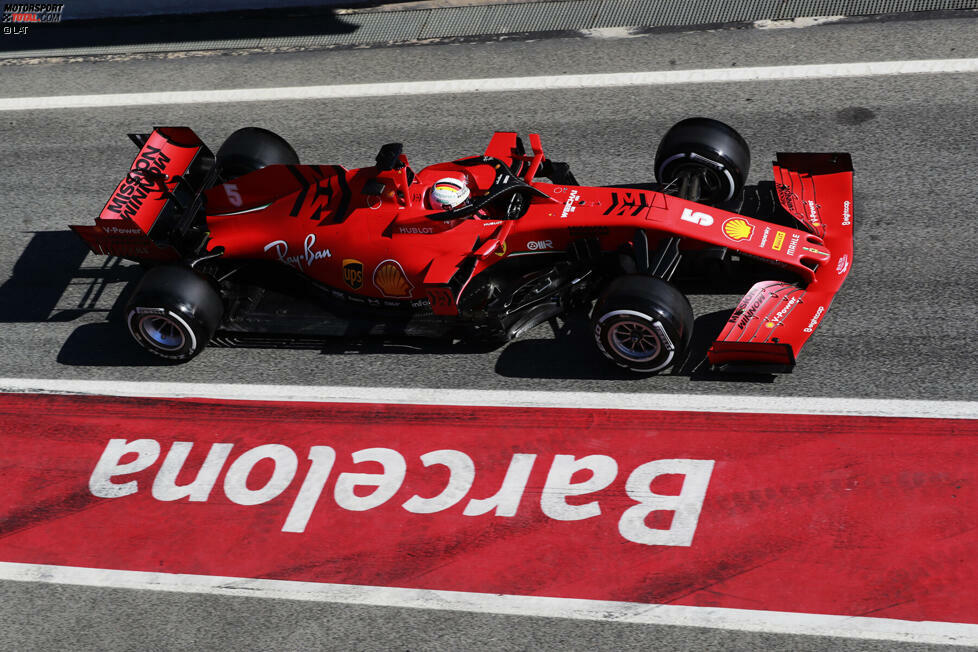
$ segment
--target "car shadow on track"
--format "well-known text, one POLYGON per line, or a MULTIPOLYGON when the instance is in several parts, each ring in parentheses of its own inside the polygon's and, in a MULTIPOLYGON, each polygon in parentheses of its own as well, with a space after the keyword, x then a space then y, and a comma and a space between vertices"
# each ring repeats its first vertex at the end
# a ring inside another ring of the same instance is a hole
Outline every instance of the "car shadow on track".
POLYGON ((173 366, 174 362, 153 356, 140 349, 119 320, 111 319, 105 322, 81 325, 69 336, 58 353, 57 362, 69 366, 114 367, 134 367, 173 366))
MULTIPOLYGON (((68 336, 57 355, 58 363, 71 366, 166 366, 174 363, 145 353, 129 336, 123 323, 123 312, 129 295, 143 270, 114 257, 97 258, 95 265, 85 265, 89 248, 71 231, 35 232, 14 266, 12 275, 0 285, 0 323, 66 323, 91 315, 104 317, 96 323, 82 323, 68 336)), ((646 376, 615 367, 595 348, 589 318, 582 312, 568 315, 564 320, 535 328, 528 336, 503 346, 412 337, 392 337, 320 338, 288 347, 317 350, 326 355, 349 353, 397 355, 485 355, 500 350, 494 371, 501 376, 519 378, 584 379, 607 380, 640 379, 646 376)), ((668 373, 695 381, 772 382, 773 375, 731 375, 711 371, 705 363, 706 352, 731 313, 727 310, 698 316, 687 356, 668 373)), ((693 285, 683 286, 687 292, 718 291, 715 283, 703 289, 693 285)), ((732 293, 743 293, 743 280, 724 289, 732 293)))
MULTIPOLYGON (((585 313, 573 313, 557 328, 553 328, 553 337, 549 339, 530 338, 513 341, 503 349, 497 361, 495 372, 502 376, 518 378, 580 379, 587 380, 635 380, 648 377, 615 366, 598 351, 593 339, 591 322, 585 313)), ((685 358, 664 375, 685 376, 694 381, 707 380, 733 382, 772 382, 775 377, 767 374, 730 374, 711 371, 706 361, 706 352, 730 316, 732 310, 723 310, 699 316, 694 323, 693 335, 685 358)))
POLYGON ((57 362, 70 365, 152 365, 158 363, 142 352, 124 331, 119 318, 127 297, 127 290, 141 274, 139 267, 127 264, 115 257, 100 258, 95 266, 84 266, 90 249, 71 231, 33 232, 29 243, 13 266, 12 274, 0 286, 0 323, 68 323, 89 315, 104 316, 108 321, 83 324, 73 331, 58 353, 57 362), (116 299, 108 298, 115 285, 125 287, 116 299))

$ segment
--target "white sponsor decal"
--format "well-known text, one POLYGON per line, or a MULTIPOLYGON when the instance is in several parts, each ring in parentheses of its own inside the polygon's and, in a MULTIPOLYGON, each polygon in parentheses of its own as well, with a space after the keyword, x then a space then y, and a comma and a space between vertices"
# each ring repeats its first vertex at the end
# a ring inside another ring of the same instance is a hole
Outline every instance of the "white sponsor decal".
POLYGON ((681 220, 707 227, 713 225, 714 219, 711 215, 701 212, 695 212, 690 208, 685 208, 680 218, 681 220))
POLYGON ((138 228, 126 228, 111 226, 103 226, 102 229, 106 234, 129 235, 141 235, 143 232, 138 228))
POLYGON ((824 305, 819 307, 807 326, 803 330, 804 332, 811 333, 815 328, 818 323, 819 319, 825 311, 824 305))
POLYGON ((797 301, 796 297, 791 297, 784 307, 780 310, 772 317, 770 321, 776 323, 780 321, 790 310, 797 301))
POLYGON ((771 229, 770 227, 765 227, 763 232, 759 246, 764 247, 768 240, 771 229))
POLYGON ((787 250, 787 255, 791 256, 795 253, 797 245, 800 239, 800 235, 794 233, 791 237, 787 250))
POLYGON ((817 224, 817 214, 816 205, 813 200, 808 200, 809 214, 810 219, 817 224))
POLYGON ((578 197, 578 193, 577 190, 572 190, 567 199, 562 210, 560 218, 565 218, 569 216, 569 214, 575 211, 576 207, 574 204, 578 197))
POLYGON ((399 227, 398 232, 402 234, 430 234, 434 232, 433 227, 399 227))
POLYGON ((553 249, 553 244, 552 240, 540 240, 538 241, 531 241, 527 243, 527 249, 531 251, 549 249, 553 249))
POLYGON ((851 204, 848 200, 843 203, 842 221, 841 225, 851 225, 851 204))
POLYGON ((295 255, 289 255, 289 247, 287 242, 283 240, 277 240, 268 244, 263 248, 266 252, 273 248, 275 254, 281 262, 293 266, 300 270, 308 269, 311 264, 317 260, 321 260, 331 258, 331 253, 329 249, 314 249, 316 238, 315 234, 308 234, 304 241, 304 249, 302 253, 295 255))
POLYGON ((838 260, 836 268, 838 274, 841 275, 847 271, 849 264, 848 255, 842 255, 838 260))
MULTIPOLYGON (((538 499, 541 512, 555 521, 578 521, 598 517, 604 509, 622 510, 617 524, 618 534, 627 541, 645 545, 691 546, 715 462, 701 459, 658 459, 638 465, 624 478, 614 457, 597 454, 582 456, 558 454, 551 460, 544 487, 529 490, 530 500, 538 499), (684 475, 679 494, 657 494, 650 488, 656 478, 666 475, 684 475), (624 493, 632 503, 623 508, 620 488, 603 505, 599 499, 585 501, 580 498, 605 489, 620 478, 624 480, 624 493), (673 519, 667 528, 655 528, 646 524, 647 516, 656 511, 672 512, 673 519)), ((136 494, 148 486, 150 495, 157 501, 208 502, 236 444, 214 443, 195 473, 185 467, 194 442, 174 442, 153 475, 143 473, 158 463, 163 448, 155 439, 109 439, 89 478, 88 489, 97 498, 112 499, 136 494)), ((223 496, 236 505, 247 507, 268 503, 299 484, 280 530, 289 533, 304 533, 317 507, 323 506, 322 495, 339 456, 332 446, 314 445, 307 451, 308 466, 288 444, 264 444, 241 452, 229 466, 223 482, 223 496), (251 476, 261 463, 263 481, 257 484, 251 476), (307 469, 300 483, 296 483, 299 469, 307 469)), ((486 498, 468 497, 478 474, 475 461, 463 451, 442 448, 418 456, 423 467, 442 466, 449 472, 444 489, 435 495, 411 495, 397 499, 402 509, 415 515, 434 514, 464 503, 462 516, 510 517, 531 508, 525 492, 538 455, 533 453, 513 453, 498 491, 486 498)), ((352 451, 345 466, 367 464, 370 472, 343 471, 336 476, 332 490, 332 502, 341 509, 354 512, 368 511, 392 501, 409 481, 408 462, 399 451, 381 446, 352 451)), ((412 464, 412 474, 425 473, 412 464)))

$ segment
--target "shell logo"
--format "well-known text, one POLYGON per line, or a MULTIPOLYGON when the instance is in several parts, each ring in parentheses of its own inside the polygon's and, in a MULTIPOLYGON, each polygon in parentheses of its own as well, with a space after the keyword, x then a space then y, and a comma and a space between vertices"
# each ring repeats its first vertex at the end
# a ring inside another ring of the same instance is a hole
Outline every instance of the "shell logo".
POLYGON ((749 240, 753 233, 754 227, 746 219, 740 218, 732 218, 725 220, 722 226, 722 231, 726 237, 734 241, 749 240))
POLYGON ((399 263, 391 258, 380 263, 375 270, 373 276, 373 284, 386 298, 410 298, 414 287, 408 279, 399 263))

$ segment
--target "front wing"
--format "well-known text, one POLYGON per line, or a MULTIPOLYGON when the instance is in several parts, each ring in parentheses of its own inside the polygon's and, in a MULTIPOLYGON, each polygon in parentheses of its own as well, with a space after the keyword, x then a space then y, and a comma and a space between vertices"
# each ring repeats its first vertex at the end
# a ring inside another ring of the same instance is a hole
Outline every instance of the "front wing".
POLYGON ((814 270, 814 280, 803 287, 779 281, 762 281, 754 285, 742 299, 708 352, 708 361, 721 371, 776 373, 791 372, 801 349, 823 320, 834 298, 851 269, 853 258, 853 202, 851 157, 844 153, 830 154, 779 154, 774 167, 774 176, 781 206, 809 231, 822 239, 831 256, 814 270))

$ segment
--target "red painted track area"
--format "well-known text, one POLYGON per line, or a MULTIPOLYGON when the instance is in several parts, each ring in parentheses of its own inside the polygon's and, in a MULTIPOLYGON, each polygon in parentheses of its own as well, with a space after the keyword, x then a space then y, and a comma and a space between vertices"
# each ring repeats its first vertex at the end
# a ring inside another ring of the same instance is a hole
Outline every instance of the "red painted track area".
POLYGON ((929 419, 598 410, 283 403, 0 394, 3 496, 0 518, 0 561, 273 579, 972 623, 978 623, 978 601, 969 599, 978 576, 977 421, 929 419))

